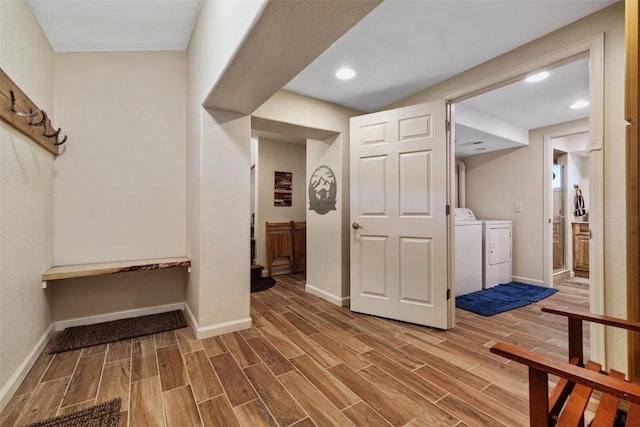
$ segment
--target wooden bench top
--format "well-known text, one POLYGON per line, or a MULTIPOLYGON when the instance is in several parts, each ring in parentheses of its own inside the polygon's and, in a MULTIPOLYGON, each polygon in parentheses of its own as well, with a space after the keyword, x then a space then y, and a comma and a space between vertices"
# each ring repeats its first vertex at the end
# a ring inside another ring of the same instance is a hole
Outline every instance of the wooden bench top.
POLYGON ((160 258, 112 262, 70 265, 54 266, 45 271, 42 276, 43 281, 57 280, 61 279, 96 276, 112 274, 124 272, 156 270, 179 267, 190 267, 191 263, 190 259, 186 257, 172 257, 170 258, 160 258))

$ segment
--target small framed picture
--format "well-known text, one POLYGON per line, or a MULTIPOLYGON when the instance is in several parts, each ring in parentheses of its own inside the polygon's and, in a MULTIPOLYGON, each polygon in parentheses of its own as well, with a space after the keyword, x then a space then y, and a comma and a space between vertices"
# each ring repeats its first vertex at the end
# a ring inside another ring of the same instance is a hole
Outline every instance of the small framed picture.
POLYGON ((275 171, 274 186, 274 206, 292 206, 292 172, 275 171))

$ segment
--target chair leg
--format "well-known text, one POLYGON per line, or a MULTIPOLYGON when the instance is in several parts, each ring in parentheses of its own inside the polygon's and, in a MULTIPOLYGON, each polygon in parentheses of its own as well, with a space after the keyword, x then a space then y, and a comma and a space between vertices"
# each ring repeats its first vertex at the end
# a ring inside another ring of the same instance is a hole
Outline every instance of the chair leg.
POLYGON ((549 413, 548 390, 548 373, 529 367, 529 387, 530 407, 529 411, 530 417, 530 427, 549 427, 549 413))
POLYGON ((578 358, 580 366, 583 366, 584 362, 583 353, 583 339, 582 335, 583 331, 582 324, 582 320, 569 318, 568 321, 568 328, 569 350, 569 360, 575 357, 578 358))

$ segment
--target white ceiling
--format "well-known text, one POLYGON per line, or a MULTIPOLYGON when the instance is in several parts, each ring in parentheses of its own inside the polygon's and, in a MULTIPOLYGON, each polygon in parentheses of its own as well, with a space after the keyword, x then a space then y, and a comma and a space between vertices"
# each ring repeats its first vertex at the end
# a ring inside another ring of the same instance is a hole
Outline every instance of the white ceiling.
POLYGON ((587 117, 588 109, 570 109, 569 106, 578 100, 589 100, 589 62, 588 58, 584 58, 553 69, 547 69, 550 73, 549 77, 541 82, 529 83, 523 80, 514 83, 461 102, 466 107, 486 112, 495 117, 526 129, 534 129, 558 123, 587 117))
MULTIPOLYGON (((528 130, 588 117, 588 108, 578 109, 569 108, 576 100, 589 100, 589 58, 583 58, 552 69, 546 69, 549 73, 549 77, 542 81, 531 83, 521 80, 494 90, 463 101, 458 103, 468 112, 478 111, 514 126, 528 130)), ((456 155, 461 156, 479 154, 523 145, 513 139, 500 137, 498 133, 486 133, 475 127, 460 126, 456 123, 455 141, 456 145, 456 155)))
POLYGON ((53 49, 57 52, 143 51, 164 50, 186 50, 201 4, 201 0, 29 0, 32 11, 39 22, 53 49))
MULTIPOLYGON (((287 90, 367 112, 375 111, 418 91, 439 82, 612 4, 615 0, 386 0, 285 86, 287 90), (358 74, 354 79, 347 81, 336 80, 334 72, 344 65, 352 66, 358 74)), ((87 51, 186 50, 201 0, 28 0, 55 52, 87 51)), ((516 84, 466 102, 470 107, 529 129, 580 117, 565 107, 569 99, 584 96, 588 80, 583 66, 577 65, 556 74, 555 80, 547 79, 549 86, 528 87, 523 84, 516 84)))
POLYGON ((367 112, 377 111, 422 89, 435 84, 577 20, 615 2, 592 0, 467 0, 429 1, 385 0, 356 26, 290 82, 284 89, 367 112), (351 66, 358 74, 353 80, 341 81, 334 77, 335 71, 343 66, 351 66))

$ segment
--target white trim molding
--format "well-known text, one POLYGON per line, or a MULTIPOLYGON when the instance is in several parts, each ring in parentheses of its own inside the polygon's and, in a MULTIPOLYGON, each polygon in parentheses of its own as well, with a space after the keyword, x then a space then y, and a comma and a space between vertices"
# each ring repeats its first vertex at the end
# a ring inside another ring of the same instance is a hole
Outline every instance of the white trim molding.
POLYGON ((252 321, 251 317, 205 326, 200 326, 188 304, 184 304, 188 316, 188 320, 194 332, 197 339, 202 339, 223 334, 237 331, 252 328, 252 321))
POLYGON ((513 281, 526 284, 545 287, 552 287, 552 285, 547 285, 544 280, 541 280, 524 277, 518 276, 513 276, 513 281))
POLYGON ((343 297, 339 297, 320 289, 314 287, 306 283, 305 287, 305 291, 310 294, 317 296, 335 305, 342 306, 348 306, 350 302, 350 296, 343 297))
POLYGON ((51 323, 47 328, 24 360, 5 384, 0 391, 0 411, 4 410, 4 409, 19 387, 37 360, 40 355, 44 350, 49 340, 54 332, 54 323, 51 323))
MULTIPOLYGON (((604 156, 603 150, 599 150, 591 150, 589 156, 589 173, 590 177, 589 192, 589 217, 590 239, 589 249, 590 313, 605 315, 604 278, 604 156)), ((607 368, 605 345, 605 327, 591 322, 590 327, 590 358, 607 368)))

